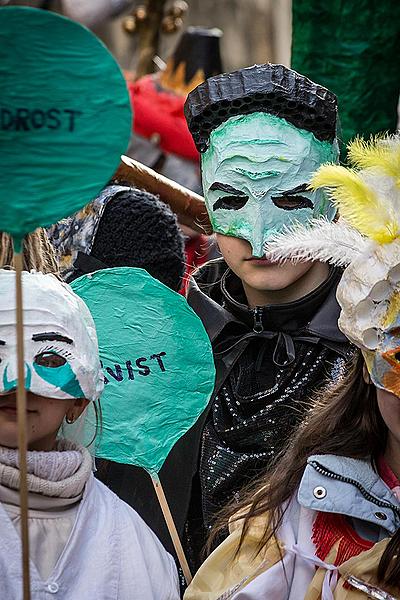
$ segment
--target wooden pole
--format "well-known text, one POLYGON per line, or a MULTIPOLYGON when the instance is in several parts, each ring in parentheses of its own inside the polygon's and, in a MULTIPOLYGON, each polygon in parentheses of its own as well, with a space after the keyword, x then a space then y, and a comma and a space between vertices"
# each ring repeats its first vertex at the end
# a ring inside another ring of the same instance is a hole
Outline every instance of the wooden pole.
POLYGON ((139 162, 122 154, 120 166, 114 175, 114 178, 129 182, 133 186, 144 189, 149 192, 160 196, 161 200, 169 205, 173 211, 177 214, 180 222, 202 233, 211 234, 212 230, 205 203, 204 198, 198 194, 190 190, 139 162))
POLYGON ((23 257, 22 253, 16 253, 14 257, 16 272, 16 319, 17 341, 17 370, 18 376, 17 399, 18 446, 19 452, 20 488, 20 505, 21 527, 22 555, 23 587, 23 600, 30 600, 30 581, 29 548, 28 507, 27 466, 27 421, 26 417, 27 413, 26 399, 25 380, 24 348, 23 331, 23 307, 22 284, 23 257))
POLYGON ((155 491, 164 517, 181 567, 187 584, 188 586, 192 580, 192 577, 182 545, 166 498, 164 492, 161 482, 157 475, 152 475, 152 480, 155 491))

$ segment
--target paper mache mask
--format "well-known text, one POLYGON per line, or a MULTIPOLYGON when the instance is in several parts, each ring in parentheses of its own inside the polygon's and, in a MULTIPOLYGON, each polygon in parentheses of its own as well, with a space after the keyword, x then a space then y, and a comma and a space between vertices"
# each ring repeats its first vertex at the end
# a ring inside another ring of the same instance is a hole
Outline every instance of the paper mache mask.
POLYGON ((322 215, 331 220, 337 211, 322 190, 309 190, 308 184, 314 172, 325 162, 334 162, 339 158, 336 137, 337 104, 335 95, 295 72, 281 65, 265 64, 210 78, 190 93, 185 108, 189 127, 201 155, 202 176, 205 199, 213 230, 222 234, 245 239, 251 244, 253 256, 263 257, 265 243, 272 235, 297 222, 305 224, 315 217, 322 215))
MULTIPOLYGON (((102 391, 104 383, 100 365, 96 332, 94 323, 86 304, 65 284, 52 275, 33 272, 22 272, 23 298, 25 383, 26 389, 40 396, 61 399, 84 398, 94 401, 98 399, 102 391)), ((1 269, 0 277, 0 394, 5 394, 17 388, 17 362, 15 272, 1 269)))
POLYGON ((370 376, 376 387, 387 390, 400 398, 400 136, 373 139, 369 142, 357 139, 349 145, 348 158, 354 168, 346 168, 336 165, 323 165, 314 176, 311 183, 313 189, 327 186, 331 197, 341 216, 337 223, 330 223, 324 219, 314 220, 309 226, 297 225, 270 240, 266 248, 268 256, 277 260, 319 260, 339 266, 346 267, 337 289, 337 298, 341 308, 339 327, 349 340, 362 350, 370 376))

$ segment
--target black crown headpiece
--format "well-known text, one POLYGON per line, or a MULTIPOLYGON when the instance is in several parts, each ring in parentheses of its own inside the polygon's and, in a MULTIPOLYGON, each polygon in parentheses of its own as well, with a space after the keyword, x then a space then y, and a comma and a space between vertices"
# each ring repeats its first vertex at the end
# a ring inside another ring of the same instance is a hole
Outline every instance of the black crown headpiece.
POLYGON ((256 112, 265 112, 283 118, 297 127, 310 131, 320 140, 333 142, 336 136, 337 114, 337 99, 335 94, 296 72, 282 65, 269 63, 262 65, 257 65, 229 73, 211 77, 197 87, 189 94, 185 104, 185 114, 188 125, 197 148, 201 152, 205 152, 208 147, 211 132, 232 116, 244 115, 256 112))

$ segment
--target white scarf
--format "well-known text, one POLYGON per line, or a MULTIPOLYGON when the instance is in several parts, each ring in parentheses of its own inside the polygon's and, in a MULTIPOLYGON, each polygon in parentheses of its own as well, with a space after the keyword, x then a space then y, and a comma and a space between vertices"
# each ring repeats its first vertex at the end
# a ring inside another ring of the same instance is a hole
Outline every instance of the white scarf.
MULTIPOLYGON (((57 440, 55 451, 27 451, 28 485, 29 491, 50 497, 67 498, 73 498, 81 494, 92 471, 93 464, 91 455, 87 449, 75 443, 65 439, 57 440)), ((0 446, 0 484, 8 488, 15 490, 19 489, 20 478, 18 450, 0 446)))

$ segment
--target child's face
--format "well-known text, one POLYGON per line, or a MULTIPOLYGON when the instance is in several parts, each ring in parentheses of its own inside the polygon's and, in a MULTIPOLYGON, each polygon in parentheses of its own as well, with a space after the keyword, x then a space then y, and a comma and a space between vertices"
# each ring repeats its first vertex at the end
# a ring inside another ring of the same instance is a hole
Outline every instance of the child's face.
MULTIPOLYGON (((83 399, 77 400, 54 399, 37 395, 27 391, 27 441, 29 450, 41 450, 50 451, 54 446, 57 434, 66 415, 72 420, 76 420, 87 406, 88 401, 83 399)), ((16 399, 16 392, 0 396, 0 445, 12 448, 18 447, 18 433, 16 399)))
POLYGON ((216 233, 216 237, 219 248, 227 264, 238 277, 245 283, 247 287, 259 291, 274 291, 286 289, 307 273, 313 265, 312 261, 306 262, 293 263, 290 261, 283 263, 274 263, 265 259, 254 259, 250 243, 245 240, 216 233))
MULTIPOLYGON (((23 271, 22 276, 23 300, 23 330, 25 385, 27 400, 28 448, 40 450, 49 450, 53 448, 57 433, 66 415, 75 421, 87 405, 89 400, 97 400, 103 387, 96 335, 93 321, 86 305, 71 289, 51 275, 23 271)), ((17 361, 15 275, 13 271, 0 270, 0 446, 17 447, 17 413, 16 409, 17 361)))
POLYGON ((391 438, 400 445, 400 399, 389 391, 377 388, 377 399, 380 412, 383 419, 389 431, 391 438))

